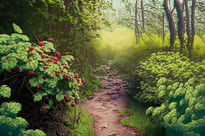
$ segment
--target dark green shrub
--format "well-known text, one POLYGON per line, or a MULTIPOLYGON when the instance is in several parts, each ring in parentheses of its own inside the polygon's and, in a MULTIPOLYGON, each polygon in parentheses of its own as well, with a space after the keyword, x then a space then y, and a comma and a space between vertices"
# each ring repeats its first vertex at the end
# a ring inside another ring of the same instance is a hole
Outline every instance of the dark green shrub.
MULTIPOLYGON (((35 129, 37 130, 25 130, 28 125, 28 123, 25 119, 21 117, 17 117, 18 112, 22 109, 20 108, 22 108, 20 103, 12 102, 5 102, 0 105, 0 135, 3 136, 46 136, 46 134, 41 130, 35 129)), ((0 99, 2 96, 8 98, 11 96, 11 90, 7 85, 3 85, 1 86, 0 87, 0 99)))
POLYGON ((156 122, 160 122, 166 129, 166 132, 168 136, 200 136, 204 135, 205 131, 205 111, 205 84, 200 84, 196 86, 193 84, 195 84, 195 80, 196 79, 192 78, 187 81, 188 82, 183 83, 179 82, 176 82, 170 85, 166 85, 164 90, 159 91, 162 92, 170 91, 169 95, 167 100, 158 107, 150 107, 146 110, 146 114, 151 116, 156 122))

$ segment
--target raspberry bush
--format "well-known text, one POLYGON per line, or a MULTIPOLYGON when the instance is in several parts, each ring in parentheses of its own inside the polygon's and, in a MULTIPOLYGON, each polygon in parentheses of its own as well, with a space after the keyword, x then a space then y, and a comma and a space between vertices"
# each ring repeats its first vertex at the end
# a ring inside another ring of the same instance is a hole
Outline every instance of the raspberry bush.
MULTIPOLYGON (((29 38, 25 35, 23 33, 20 27, 13 23, 13 27, 15 32, 10 35, 4 34, 0 34, 0 74, 2 78, 0 84, 9 84, 9 86, 13 86, 16 88, 14 84, 10 84, 9 80, 15 80, 13 77, 17 78, 22 81, 20 86, 18 86, 18 91, 13 91, 11 95, 16 94, 10 99, 19 99, 19 101, 23 101, 16 97, 15 95, 23 97, 25 93, 28 95, 25 97, 31 99, 26 103, 30 103, 32 98, 34 103, 30 104, 36 108, 35 102, 37 103, 38 113, 44 114, 48 113, 52 111, 52 109, 61 108, 61 111, 63 111, 62 107, 59 107, 58 103, 70 103, 71 107, 75 107, 75 100, 79 98, 78 91, 83 82, 85 84, 85 80, 80 78, 77 73, 71 72, 74 71, 70 69, 70 62, 75 59, 70 55, 61 55, 54 47, 53 43, 53 39, 49 38, 48 41, 42 41, 37 44, 29 41, 29 38), (26 93, 23 89, 27 89, 26 93)), ((0 100, 0 102, 7 101, 7 99, 0 100)), ((27 99, 24 100, 27 101, 27 99)))

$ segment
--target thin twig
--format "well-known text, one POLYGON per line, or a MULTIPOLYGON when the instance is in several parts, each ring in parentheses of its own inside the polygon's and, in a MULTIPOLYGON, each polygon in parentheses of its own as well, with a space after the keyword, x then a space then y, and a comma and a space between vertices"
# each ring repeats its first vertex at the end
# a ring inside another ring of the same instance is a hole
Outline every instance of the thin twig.
POLYGON ((32 32, 33 35, 37 41, 38 43, 39 41, 39 40, 36 35, 32 32))

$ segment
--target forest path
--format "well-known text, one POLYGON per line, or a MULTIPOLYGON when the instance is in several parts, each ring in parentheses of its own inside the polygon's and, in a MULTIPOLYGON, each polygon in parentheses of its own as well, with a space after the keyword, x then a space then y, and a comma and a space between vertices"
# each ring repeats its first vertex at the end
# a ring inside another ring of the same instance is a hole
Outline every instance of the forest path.
MULTIPOLYGON (((119 112, 116 111, 121 110, 128 110, 126 106, 126 105, 130 98, 128 97, 127 92, 125 88, 126 82, 122 77, 115 75, 116 71, 111 70, 110 67, 107 67, 107 75, 105 76, 98 76, 101 80, 104 86, 104 89, 96 91, 86 100, 82 101, 79 105, 82 107, 87 109, 87 110, 95 120, 93 127, 95 132, 94 136, 144 136, 143 134, 132 128, 123 126, 120 122, 120 120, 122 117, 119 112)), ((129 116, 126 114, 122 116, 129 116)))

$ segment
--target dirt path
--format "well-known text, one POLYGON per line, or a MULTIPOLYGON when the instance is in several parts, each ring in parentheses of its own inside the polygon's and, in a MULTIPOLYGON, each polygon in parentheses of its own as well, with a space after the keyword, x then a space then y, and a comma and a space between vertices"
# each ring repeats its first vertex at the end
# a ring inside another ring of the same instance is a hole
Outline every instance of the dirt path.
POLYGON ((121 110, 127 110, 126 105, 126 104, 129 100, 125 87, 125 82, 122 77, 113 75, 114 71, 110 70, 109 66, 107 69, 107 75, 105 76, 101 76, 97 77, 100 78, 105 87, 101 90, 94 92, 92 96, 91 96, 86 100, 78 104, 82 107, 86 108, 89 113, 91 113, 92 117, 96 120, 95 121, 93 125, 95 132, 94 136, 145 136, 135 130, 128 127, 123 126, 120 122, 121 115, 116 111, 121 110))

